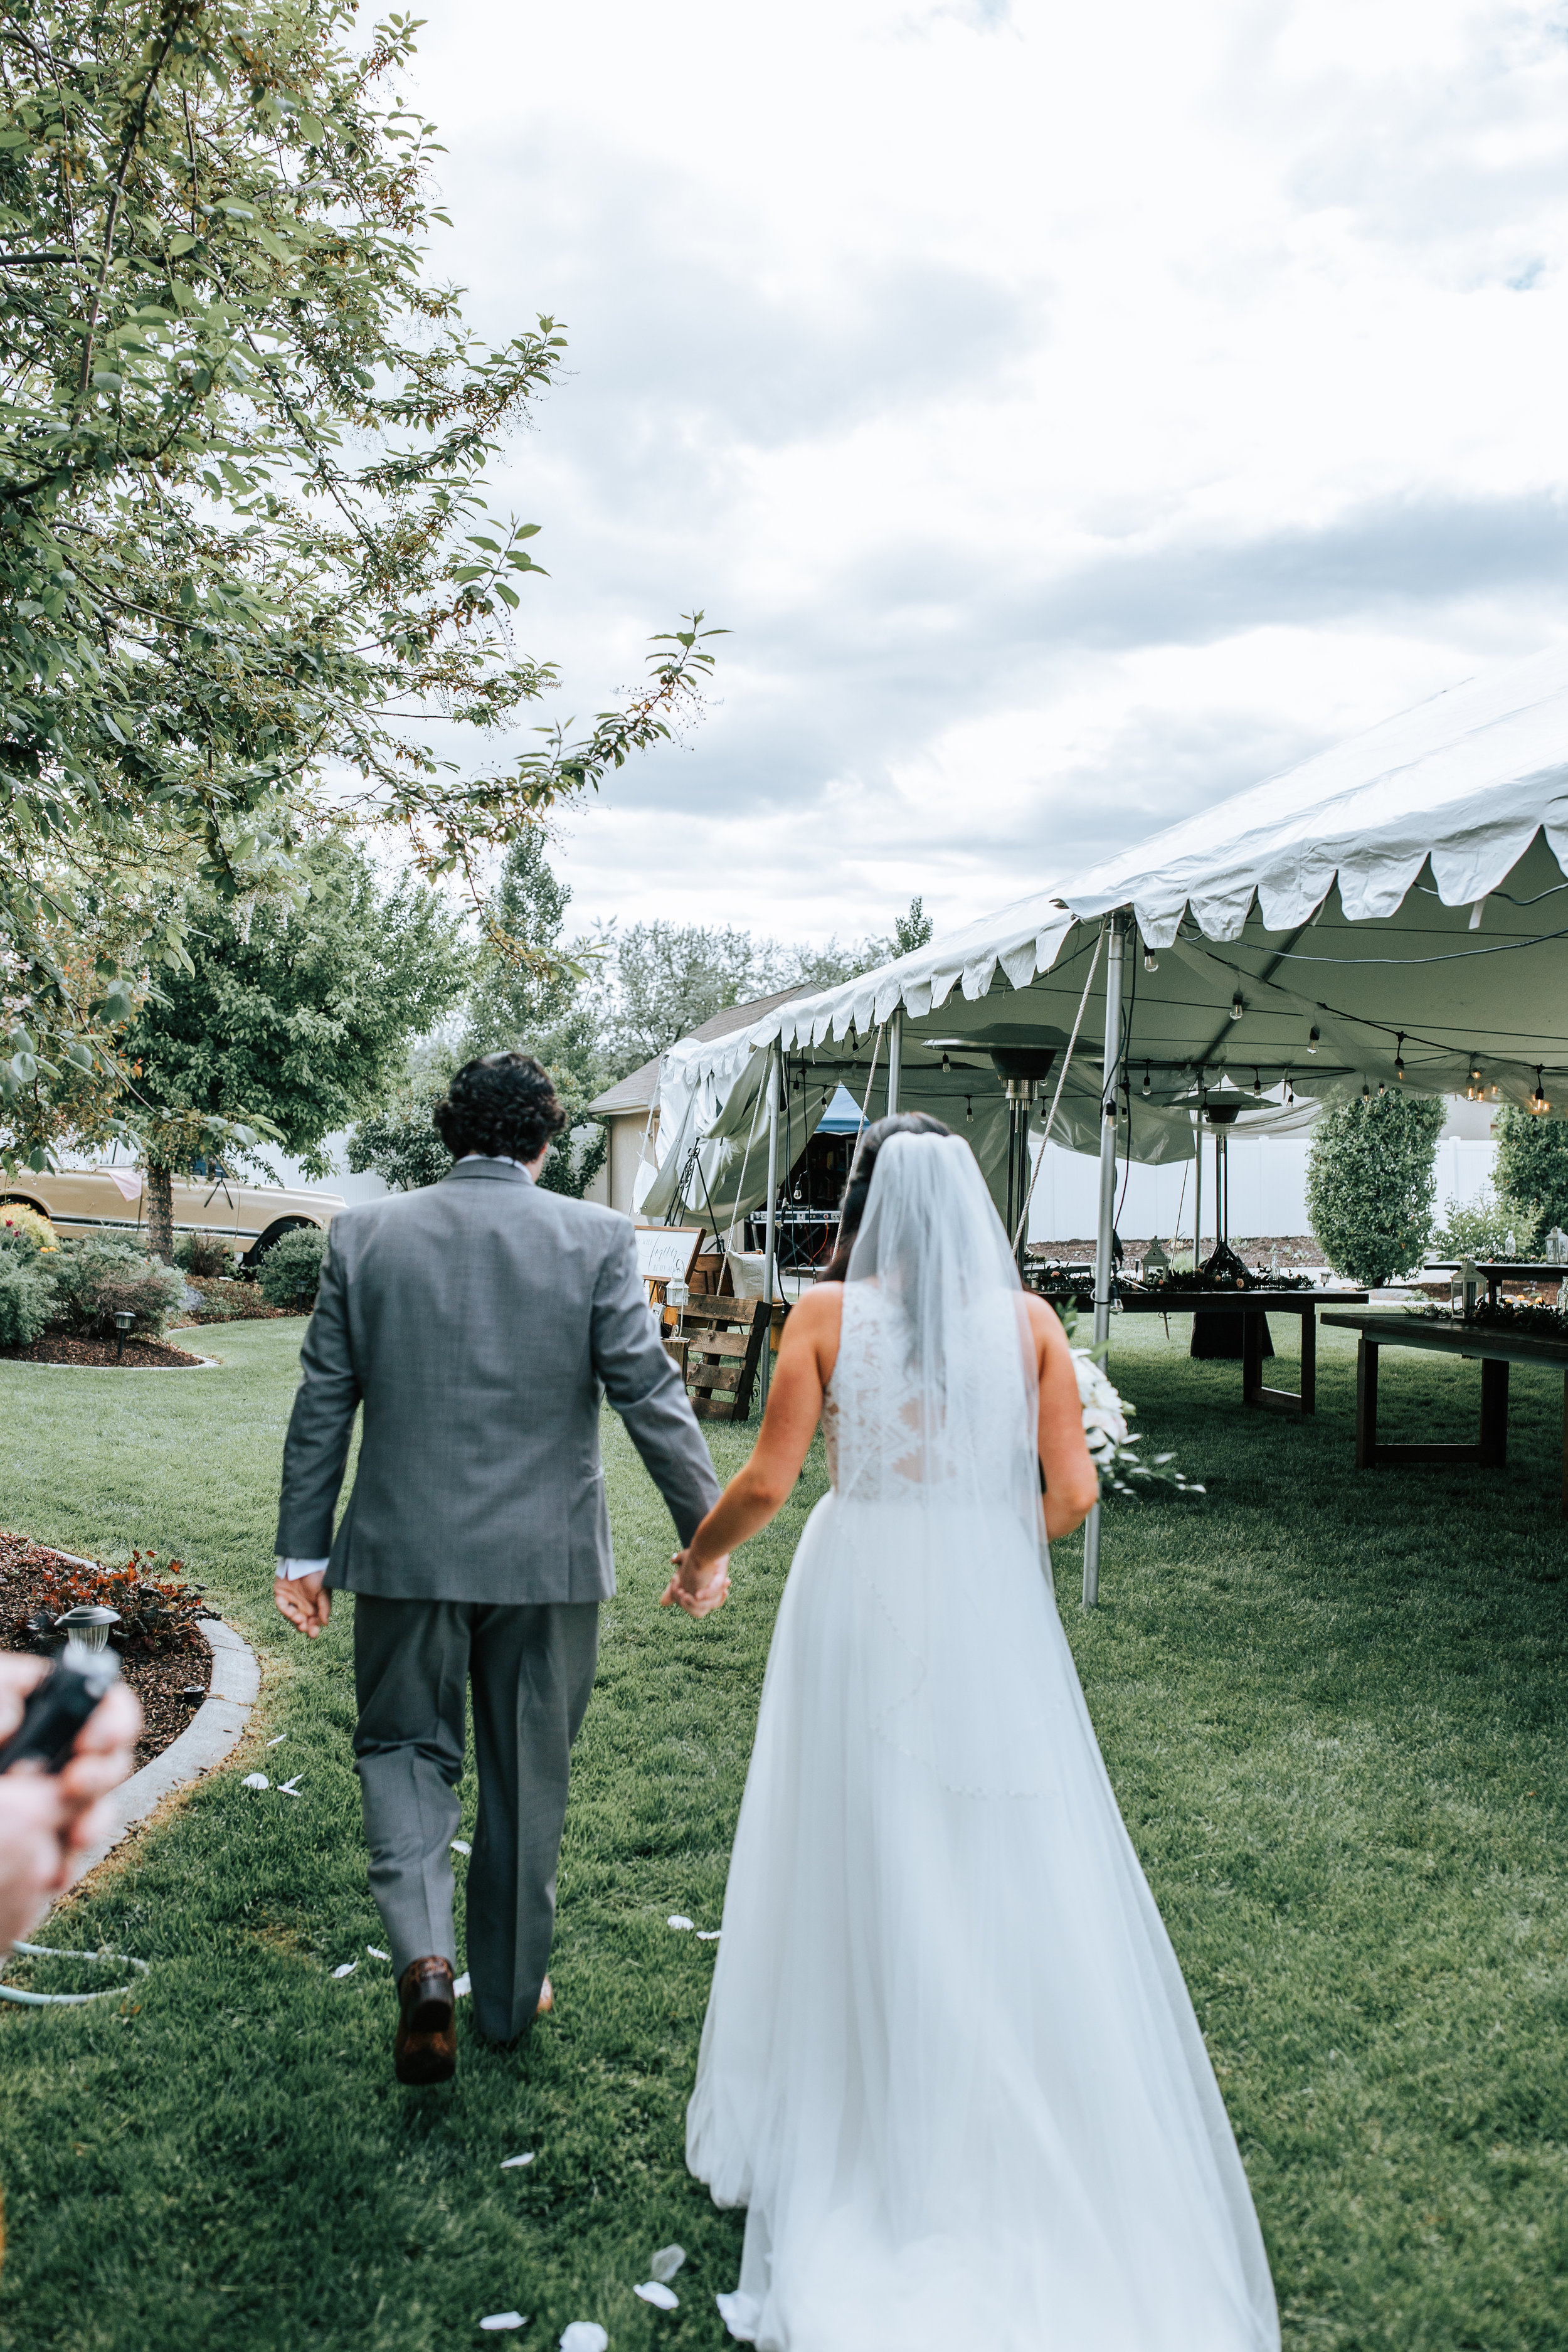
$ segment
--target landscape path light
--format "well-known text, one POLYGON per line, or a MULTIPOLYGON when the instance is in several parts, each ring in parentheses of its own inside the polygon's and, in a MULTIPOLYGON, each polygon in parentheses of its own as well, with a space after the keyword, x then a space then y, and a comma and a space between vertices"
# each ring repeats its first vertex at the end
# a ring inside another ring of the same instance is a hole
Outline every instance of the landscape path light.
POLYGON ((63 1613, 57 1621, 57 1630, 64 1631, 68 1639, 76 1640, 89 1651, 101 1651, 106 1647, 110 1627, 120 1622, 120 1612, 104 1605, 80 1604, 63 1613))
POLYGON ((125 1340, 133 1327, 135 1317, 132 1311, 121 1309, 115 1311, 113 1318, 117 1337, 117 1360, 122 1359, 125 1340))

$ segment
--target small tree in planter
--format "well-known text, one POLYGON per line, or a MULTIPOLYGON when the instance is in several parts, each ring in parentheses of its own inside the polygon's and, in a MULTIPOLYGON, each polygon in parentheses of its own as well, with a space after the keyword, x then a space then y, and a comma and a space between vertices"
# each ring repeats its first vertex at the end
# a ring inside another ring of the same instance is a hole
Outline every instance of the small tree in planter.
POLYGON ((1442 1101, 1390 1092, 1331 1106, 1314 1126, 1308 1160, 1308 1201, 1311 1227, 1331 1267, 1366 1287, 1376 1286, 1420 1264, 1431 1238, 1436 1189, 1436 1146, 1446 1115, 1442 1101))

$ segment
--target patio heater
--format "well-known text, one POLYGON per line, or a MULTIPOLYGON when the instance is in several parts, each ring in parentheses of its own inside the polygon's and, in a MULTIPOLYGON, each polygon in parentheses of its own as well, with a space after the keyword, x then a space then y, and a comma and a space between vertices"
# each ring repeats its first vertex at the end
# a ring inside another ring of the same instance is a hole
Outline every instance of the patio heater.
MULTIPOLYGON (((1018 1229, 1030 1181, 1029 1127, 1031 1113, 1038 1088, 1048 1075, 1056 1058, 1056 1048, 1011 1047, 989 1049, 989 1057, 1004 1085, 1008 1108, 1008 1131, 1006 1146, 1006 1230, 1010 1236, 1018 1229)), ((1026 1263, 1026 1234, 1018 1232, 1016 1255, 1021 1278, 1026 1263)))

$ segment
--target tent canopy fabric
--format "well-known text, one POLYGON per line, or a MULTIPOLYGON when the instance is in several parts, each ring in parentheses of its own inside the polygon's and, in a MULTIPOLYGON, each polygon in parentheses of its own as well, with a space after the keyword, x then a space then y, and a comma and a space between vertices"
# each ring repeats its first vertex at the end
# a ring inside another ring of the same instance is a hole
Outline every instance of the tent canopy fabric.
POLYGON ((1195 1102, 1223 1087, 1321 1101, 1399 1083, 1422 1095, 1467 1091, 1528 1104, 1540 1082, 1555 1110, 1568 1096, 1568 649, 1559 649, 1440 695, 1089 870, 839 987, 792 999, 727 1038, 673 1046, 661 1072, 661 1138, 701 1135, 736 1086, 755 1103, 766 1051, 776 1044, 803 1102, 846 1084, 859 1103, 876 1055, 869 1116, 886 1108, 887 1022, 902 1013, 901 1108, 931 1108, 971 1136, 994 1190, 1005 1156, 1006 1113, 992 1049, 1053 1047, 1049 1097, 1081 1003, 1081 1025, 1051 1137, 1075 1150, 1099 1150, 1104 1004, 1103 917, 1128 921, 1119 1152, 1146 1163, 1192 1156, 1195 1102))

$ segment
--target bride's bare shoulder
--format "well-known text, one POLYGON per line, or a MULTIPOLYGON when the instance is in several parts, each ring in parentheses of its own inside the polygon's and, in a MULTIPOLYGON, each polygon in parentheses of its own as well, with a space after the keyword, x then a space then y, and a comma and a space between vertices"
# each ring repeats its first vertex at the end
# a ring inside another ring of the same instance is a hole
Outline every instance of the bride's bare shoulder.
POLYGON ((822 1336, 837 1337, 840 1326, 845 1286, 838 1281, 816 1283, 803 1293, 790 1312, 789 1326, 795 1327, 799 1337, 813 1339, 822 1336))

